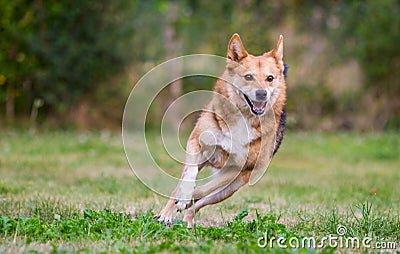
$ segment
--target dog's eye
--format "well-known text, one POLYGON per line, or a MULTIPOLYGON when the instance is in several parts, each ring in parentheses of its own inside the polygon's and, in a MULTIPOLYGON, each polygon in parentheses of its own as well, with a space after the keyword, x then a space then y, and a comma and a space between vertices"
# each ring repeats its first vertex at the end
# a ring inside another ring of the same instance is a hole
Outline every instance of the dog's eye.
POLYGON ((266 81, 271 82, 275 79, 274 78, 272 75, 269 75, 266 80, 266 81))
POLYGON ((253 80, 253 75, 249 74, 248 74, 244 76, 245 80, 249 81, 253 80))

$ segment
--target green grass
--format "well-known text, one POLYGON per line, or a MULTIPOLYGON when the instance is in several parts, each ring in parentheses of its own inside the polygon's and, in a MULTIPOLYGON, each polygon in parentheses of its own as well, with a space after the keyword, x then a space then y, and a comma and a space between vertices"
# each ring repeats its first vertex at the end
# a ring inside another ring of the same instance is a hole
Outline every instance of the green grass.
MULTIPOLYGON (((4 132, 0 137, 0 253, 31 252, 127 252, 166 252, 257 253, 266 251, 257 245, 259 239, 267 235, 268 239, 283 237, 295 237, 299 239, 314 236, 318 239, 336 233, 337 226, 345 226, 347 231, 344 237, 372 237, 375 241, 382 240, 396 242, 399 249, 400 215, 400 199, 398 190, 400 181, 400 135, 395 133, 383 134, 334 134, 288 133, 279 151, 262 180, 253 187, 245 187, 232 197, 222 203, 204 208, 196 217, 197 226, 193 229, 186 229, 181 214, 170 228, 158 223, 151 217, 165 205, 166 199, 151 192, 134 176, 126 161, 119 133, 97 132, 74 133, 65 132, 35 133, 31 132, 4 132)), ((169 159, 158 141, 152 140, 151 147, 158 163, 178 172, 181 168, 169 159)), ((280 249, 274 240, 274 248, 266 247, 270 252, 314 252, 322 249, 280 249)), ((333 253, 337 248, 325 247, 322 252, 333 253)), ((141 151, 137 151, 137 156, 140 161, 141 151)))

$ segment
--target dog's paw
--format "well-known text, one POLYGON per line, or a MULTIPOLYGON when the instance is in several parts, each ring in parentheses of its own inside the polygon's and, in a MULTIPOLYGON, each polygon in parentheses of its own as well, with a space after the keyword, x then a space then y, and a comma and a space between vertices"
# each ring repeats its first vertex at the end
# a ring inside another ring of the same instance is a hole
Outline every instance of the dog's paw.
POLYGON ((180 212, 184 210, 189 206, 190 202, 190 200, 177 200, 179 199, 175 200, 175 204, 176 212, 180 212))
POLYGON ((191 208, 187 210, 183 219, 183 221, 187 222, 188 224, 187 223, 187 228, 193 228, 194 224, 194 208, 191 208))
POLYGON ((192 198, 195 187, 195 181, 185 181, 181 183, 179 188, 175 195, 175 203, 174 201, 175 207, 177 212, 180 212, 186 209, 192 201, 192 198))
POLYGON ((154 216, 158 221, 159 222, 161 222, 168 226, 172 225, 172 221, 173 217, 172 214, 174 213, 170 212, 165 212, 161 211, 158 215, 154 216))
POLYGON ((172 224, 172 221, 175 214, 173 200, 170 199, 166 205, 160 212, 158 215, 154 216, 158 221, 163 223, 167 225, 167 226, 172 224))

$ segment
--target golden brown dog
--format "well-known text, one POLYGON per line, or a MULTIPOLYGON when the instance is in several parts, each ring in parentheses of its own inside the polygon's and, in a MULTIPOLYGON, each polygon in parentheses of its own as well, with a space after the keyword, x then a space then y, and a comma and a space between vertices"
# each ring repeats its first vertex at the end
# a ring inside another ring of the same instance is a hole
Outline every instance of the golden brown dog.
POLYGON ((216 82, 214 89, 214 96, 200 116, 188 140, 186 149, 187 153, 181 178, 169 201, 158 215, 158 220, 170 224, 175 213, 187 209, 184 220, 188 222, 188 227, 192 227, 194 222, 194 213, 206 205, 218 203, 233 195, 238 189, 248 183, 250 179, 265 169, 279 147, 283 137, 286 115, 284 109, 284 105, 286 98, 286 66, 283 62, 283 38, 281 34, 274 49, 259 56, 253 56, 246 51, 238 34, 234 34, 229 42, 226 69, 216 82), (214 171, 213 179, 204 185, 196 186, 196 179, 198 172, 205 166, 210 166, 214 171))

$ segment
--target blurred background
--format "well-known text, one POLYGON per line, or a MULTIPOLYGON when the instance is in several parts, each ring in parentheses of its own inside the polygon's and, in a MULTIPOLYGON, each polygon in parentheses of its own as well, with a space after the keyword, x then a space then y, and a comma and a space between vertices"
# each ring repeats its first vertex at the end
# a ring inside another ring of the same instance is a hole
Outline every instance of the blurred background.
MULTIPOLYGON (((0 0, 0 127, 21 126, 46 127, 68 129, 104 129, 119 130, 126 100, 135 83, 151 68, 171 58, 188 54, 204 53, 225 56, 228 42, 233 33, 239 33, 248 51, 253 54, 260 54, 273 48, 279 35, 283 33, 285 46, 284 59, 289 66, 287 111, 289 128, 300 130, 325 131, 379 131, 400 130, 400 0, 377 0, 355 1, 350 0, 320 1, 277 0, 271 1, 249 0, 142 1, 122 0, 62 0, 58 1, 42 0, 0 0)), ((156 103, 157 112, 153 112, 148 121, 156 126, 163 109, 180 94, 200 88, 211 89, 216 80, 193 78, 187 78, 165 90, 156 103)))

